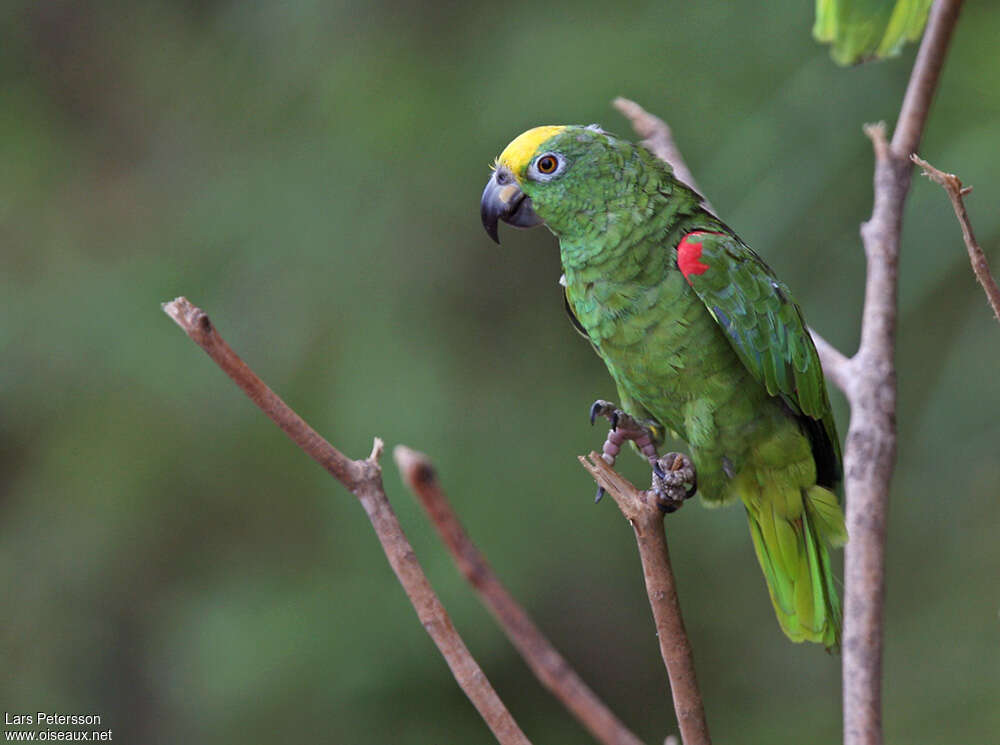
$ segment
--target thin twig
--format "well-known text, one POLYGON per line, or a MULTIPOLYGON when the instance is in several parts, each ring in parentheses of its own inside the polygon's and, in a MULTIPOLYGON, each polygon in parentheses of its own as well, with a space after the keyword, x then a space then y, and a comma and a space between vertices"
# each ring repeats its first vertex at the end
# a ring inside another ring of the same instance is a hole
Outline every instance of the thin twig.
POLYGON ((964 203, 964 196, 972 191, 972 187, 964 187, 959 177, 953 174, 943 172, 914 154, 910 158, 923 169, 923 174, 943 187, 949 197, 960 225, 972 268, 984 291, 998 321, 1000 321, 1000 290, 991 272, 987 258, 976 240, 964 203))
POLYGON ((607 745, 642 745, 641 741, 618 719, 576 673, 565 659, 552 645, 498 579, 492 568, 464 530, 437 478, 435 470, 426 455, 401 445, 395 448, 393 454, 404 481, 419 499, 461 572, 473 587, 535 675, 591 733, 598 741, 607 745))
POLYGON ((368 516, 389 562, 423 625, 444 657, 459 685, 478 710, 498 741, 504 745, 531 745, 512 717, 469 652, 427 579, 384 492, 378 460, 383 450, 382 441, 376 437, 371 455, 366 460, 351 460, 325 440, 280 399, 238 356, 218 333, 205 312, 180 297, 163 305, 163 309, 216 363, 247 395, 274 422, 304 451, 357 496, 368 516))
POLYGON ((656 504, 610 467, 598 452, 591 452, 588 457, 579 456, 580 462, 600 486, 614 498, 620 510, 632 526, 635 534, 642 564, 647 593, 653 614, 662 657, 666 667, 683 745, 710 745, 711 741, 701 695, 697 682, 692 651, 684 626, 666 540, 662 513, 656 504))
POLYGON ((174 300, 163 304, 162 308, 216 363, 272 421, 276 423, 295 443, 352 492, 367 475, 366 462, 352 460, 328 443, 262 382, 216 331, 207 314, 181 296, 174 300))
POLYGON ((867 260, 867 271, 860 344, 851 366, 854 373, 848 393, 852 417, 844 449, 846 521, 849 540, 845 549, 845 586, 843 644, 844 745, 882 745, 881 703, 885 580, 885 548, 889 488, 896 461, 896 376, 894 359, 897 312, 898 268, 903 209, 913 170, 908 157, 919 144, 962 0, 936 0, 915 62, 891 143, 887 141, 884 125, 870 125, 865 130, 873 144, 875 160, 873 213, 860 229, 867 260))

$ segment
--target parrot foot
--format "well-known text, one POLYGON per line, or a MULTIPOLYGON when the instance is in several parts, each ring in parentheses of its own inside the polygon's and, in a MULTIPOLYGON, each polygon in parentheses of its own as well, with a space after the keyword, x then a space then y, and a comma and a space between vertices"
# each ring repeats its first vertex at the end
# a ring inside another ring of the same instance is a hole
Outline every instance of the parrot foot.
POLYGON ((593 425, 598 415, 607 418, 611 426, 602 449, 602 457, 610 465, 614 465, 616 457, 625 441, 632 440, 643 455, 649 459, 651 464, 655 463, 657 457, 653 431, 646 425, 611 403, 603 400, 597 400, 590 408, 590 420, 593 425))
MULTIPOLYGON (((657 461, 657 455, 653 432, 650 428, 608 401, 596 400, 590 408, 590 421, 593 426, 598 415, 607 418, 611 426, 602 448, 602 457, 610 466, 614 466, 616 458, 625 441, 632 440, 643 455, 649 460, 655 476, 666 479, 670 474, 665 474, 657 461)), ((604 494, 604 488, 598 488, 595 503, 600 501, 604 494)))
POLYGON ((654 468, 651 489, 661 510, 665 513, 671 513, 680 508, 685 500, 693 496, 697 490, 697 477, 694 465, 690 458, 685 454, 671 452, 658 459, 654 468))

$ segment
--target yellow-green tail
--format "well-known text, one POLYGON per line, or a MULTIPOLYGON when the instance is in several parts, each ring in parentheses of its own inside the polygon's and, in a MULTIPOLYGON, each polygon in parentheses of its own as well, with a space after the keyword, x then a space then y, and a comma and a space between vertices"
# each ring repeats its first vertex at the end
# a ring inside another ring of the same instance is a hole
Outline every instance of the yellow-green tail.
POLYGON ((809 641, 821 643, 828 648, 838 646, 840 636, 840 605, 831 569, 828 547, 842 545, 847 539, 843 514, 835 494, 824 487, 815 486, 781 490, 762 499, 744 500, 755 550, 765 577, 778 620, 784 633, 794 642, 809 641))

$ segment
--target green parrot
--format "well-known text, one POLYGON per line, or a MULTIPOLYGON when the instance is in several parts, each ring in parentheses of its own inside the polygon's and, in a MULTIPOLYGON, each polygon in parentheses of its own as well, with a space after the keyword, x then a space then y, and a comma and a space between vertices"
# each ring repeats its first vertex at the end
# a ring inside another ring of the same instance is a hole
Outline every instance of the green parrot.
MULTIPOLYGON (((606 365, 617 387, 621 411, 611 413, 612 429, 603 452, 611 463, 623 439, 633 439, 657 470, 656 450, 667 430, 688 443, 702 500, 710 506, 741 500, 747 514, 752 540, 781 628, 792 641, 814 641, 833 648, 839 642, 839 604, 827 547, 844 544, 847 533, 835 490, 842 478, 840 446, 818 355, 793 296, 761 258, 726 225, 702 206, 702 197, 673 176, 671 168, 644 147, 613 136, 594 126, 539 126, 520 135, 503 150, 482 195, 481 216, 486 231, 496 241, 498 220, 523 228, 544 223, 559 239, 567 311, 606 365)), ((602 401, 597 411, 610 413, 602 401)))

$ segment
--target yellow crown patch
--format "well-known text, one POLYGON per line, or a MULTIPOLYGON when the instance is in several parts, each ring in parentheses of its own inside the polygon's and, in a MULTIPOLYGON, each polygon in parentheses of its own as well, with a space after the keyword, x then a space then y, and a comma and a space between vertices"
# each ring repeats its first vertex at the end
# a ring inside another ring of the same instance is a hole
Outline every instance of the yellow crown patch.
POLYGON ((525 170, 541 144, 564 130, 567 126, 563 125, 556 126, 551 125, 536 127, 526 131, 513 140, 503 151, 497 159, 497 164, 502 165, 509 169, 519 182, 522 178, 525 170))

